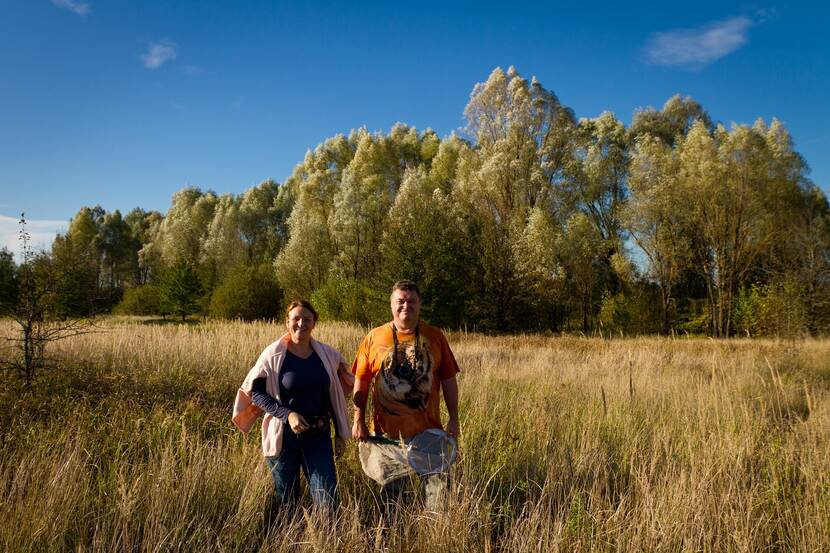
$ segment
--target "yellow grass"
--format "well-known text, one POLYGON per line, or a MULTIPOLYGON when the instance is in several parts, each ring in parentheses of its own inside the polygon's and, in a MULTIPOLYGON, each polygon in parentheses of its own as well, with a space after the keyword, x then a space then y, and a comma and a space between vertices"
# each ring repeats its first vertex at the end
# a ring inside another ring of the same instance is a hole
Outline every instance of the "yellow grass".
MULTIPOLYGON (((210 323, 204 325, 150 324, 135 320, 108 319, 100 332, 53 344, 51 354, 59 368, 40 374, 34 390, 23 392, 6 378, 0 386, 0 494, 0 550, 7 551, 424 551, 830 551, 830 343, 648 338, 610 340, 527 336, 495 337, 451 332, 449 338, 460 365, 462 456, 454 468, 451 498, 446 513, 426 513, 416 502, 403 506, 391 522, 380 518, 373 485, 361 472, 354 445, 338 464, 343 510, 332 526, 312 515, 301 521, 278 520, 269 530, 263 518, 272 486, 260 454, 257 432, 244 438, 229 422, 234 391, 262 348, 276 337, 280 329, 268 324, 210 323)), ((318 325, 316 336, 352 357, 366 329, 335 323, 318 325)), ((0 336, 12 333, 11 324, 0 321, 0 336)))

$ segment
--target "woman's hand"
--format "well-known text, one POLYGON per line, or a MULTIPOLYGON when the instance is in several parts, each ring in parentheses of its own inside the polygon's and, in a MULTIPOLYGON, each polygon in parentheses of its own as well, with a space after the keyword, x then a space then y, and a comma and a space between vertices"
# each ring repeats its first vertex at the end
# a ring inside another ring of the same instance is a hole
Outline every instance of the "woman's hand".
POLYGON ((298 413, 291 411, 288 416, 288 423, 291 429, 295 434, 299 434, 309 429, 309 425, 302 415, 298 413))
POLYGON ((334 443, 334 458, 340 458, 346 450, 346 441, 342 438, 338 436, 335 436, 334 443))

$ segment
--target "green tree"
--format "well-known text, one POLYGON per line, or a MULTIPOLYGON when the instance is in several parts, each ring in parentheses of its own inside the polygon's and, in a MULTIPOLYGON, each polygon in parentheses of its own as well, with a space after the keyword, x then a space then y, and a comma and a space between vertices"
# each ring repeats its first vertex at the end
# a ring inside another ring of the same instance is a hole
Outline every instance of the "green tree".
POLYGON ((622 219, 625 227, 636 244, 644 253, 648 263, 648 274, 659 286, 662 311, 662 332, 667 335, 670 331, 673 300, 673 289, 691 263, 692 248, 690 239, 691 227, 684 205, 685 201, 680 184, 678 161, 674 152, 651 134, 643 134, 637 140, 633 154, 628 182, 631 194, 623 210, 622 219))
POLYGON ((591 326, 591 319, 596 309, 601 291, 599 287, 606 261, 605 252, 605 240, 588 216, 581 212, 575 212, 568 221, 558 246, 558 250, 567 274, 568 288, 573 291, 573 301, 581 315, 583 332, 587 333, 591 326))
POLYGON ((310 297, 313 291, 323 284, 328 278, 332 261, 337 252, 329 228, 329 218, 333 208, 333 198, 338 188, 343 172, 354 156, 358 133, 352 133, 349 138, 339 135, 323 142, 313 151, 307 152, 304 161, 297 166, 285 186, 296 191, 296 202, 287 221, 290 236, 285 246, 280 252, 274 262, 281 287, 287 297, 310 297))
POLYGON ((17 302, 18 285, 16 276, 17 268, 13 254, 5 247, 0 250, 0 309, 9 308, 13 307, 17 302))
POLYGON ((288 236, 287 220, 294 205, 294 189, 289 186, 281 186, 276 182, 269 179, 245 192, 239 207, 239 224, 242 239, 246 246, 249 262, 253 261, 272 260, 287 242, 288 236))
POLYGON ((200 300, 204 291, 196 271, 186 262, 180 261, 167 270, 161 282, 160 289, 163 309, 177 315, 181 316, 183 323, 186 319, 187 315, 198 312, 200 308, 200 300))
POLYGON ((407 170, 402 184, 388 215, 380 247, 381 266, 375 287, 382 299, 382 305, 387 303, 389 285, 397 280, 408 279, 419 282, 424 315, 434 324, 458 327, 466 320, 468 303, 473 293, 473 282, 477 281, 470 245, 470 235, 464 231, 466 225, 452 195, 444 192, 427 171, 425 166, 407 170))
POLYGON ((84 237, 76 239, 71 232, 64 236, 58 235, 53 242, 51 255, 49 259, 51 270, 50 284, 53 295, 50 309, 53 315, 62 318, 95 315, 103 310, 106 304, 100 293, 97 257, 95 250, 88 245, 78 244, 84 237))
POLYGON ((530 326, 560 331, 561 305, 565 297, 566 287, 566 272, 560 250, 563 230, 553 218, 550 210, 538 205, 531 210, 523 233, 520 237, 516 248, 517 254, 517 269, 523 289, 527 294, 526 302, 535 314, 530 326))
POLYGON ((202 239, 201 252, 199 261, 202 268, 203 281, 211 288, 213 283, 221 281, 229 272, 248 261, 247 248, 240 231, 239 199, 230 194, 225 194, 219 197, 213 210, 213 216, 208 227, 207 232, 202 239))
POLYGON ((485 325, 501 330, 515 328, 526 322, 526 294, 517 269, 521 252, 517 249, 530 212, 537 204, 555 210, 555 197, 561 184, 568 151, 562 148, 572 134, 574 123, 572 113, 561 105, 554 94, 543 87, 534 79, 528 82, 512 66, 506 73, 499 68, 493 71, 486 82, 477 84, 465 109, 468 124, 467 131, 474 140, 475 149, 464 153, 458 161, 456 197, 464 210, 470 233, 475 235, 476 258, 480 267, 479 296, 483 301, 476 303, 477 318, 485 325))
POLYGON ((100 271, 99 280, 106 289, 102 296, 106 297, 106 307, 111 308, 119 301, 125 287, 131 282, 138 263, 138 250, 140 246, 134 239, 130 227, 122 217, 120 211, 105 214, 100 223, 96 244, 100 260, 100 271))
POLYGON ((20 331, 16 337, 8 338, 14 345, 15 354, 8 358, 0 360, 0 368, 16 373, 23 381, 26 387, 30 387, 38 372, 50 366, 50 362, 46 356, 46 349, 54 342, 91 331, 91 323, 87 320, 60 317, 59 321, 55 315, 56 296, 54 283, 60 275, 49 254, 44 252, 37 253, 32 250, 30 244, 30 236, 26 228, 25 215, 21 214, 19 236, 22 262, 18 268, 16 279, 18 285, 15 305, 2 306, 20 331))
POLYGON ((694 123, 699 121, 711 132, 715 130, 710 117, 701 105, 690 97, 683 98, 679 95, 673 95, 664 105, 660 112, 650 107, 637 111, 634 115, 631 127, 629 131, 632 137, 632 142, 641 136, 647 134, 663 142, 666 146, 673 147, 686 136, 694 123))

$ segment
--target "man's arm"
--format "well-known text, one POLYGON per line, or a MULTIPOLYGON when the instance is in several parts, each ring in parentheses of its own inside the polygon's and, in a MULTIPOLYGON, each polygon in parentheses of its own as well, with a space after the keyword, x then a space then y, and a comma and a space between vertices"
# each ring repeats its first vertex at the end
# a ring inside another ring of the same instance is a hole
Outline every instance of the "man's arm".
POLYGON ((447 433, 457 439, 460 434, 460 427, 458 415, 458 406, 459 394, 457 381, 455 376, 441 381, 441 385, 444 399, 449 415, 449 419, 447 425, 447 433))
POLYGON ((340 384, 343 390, 344 395, 348 396, 353 390, 355 379, 354 375, 350 372, 349 367, 345 362, 341 362, 338 367, 337 374, 340 384))
POLYGON ((366 414, 366 408, 368 400, 368 394, 370 382, 365 382, 359 378, 355 378, 353 392, 353 401, 355 405, 355 416, 352 431, 352 437, 360 441, 365 441, 369 438, 369 433, 365 418, 366 414))

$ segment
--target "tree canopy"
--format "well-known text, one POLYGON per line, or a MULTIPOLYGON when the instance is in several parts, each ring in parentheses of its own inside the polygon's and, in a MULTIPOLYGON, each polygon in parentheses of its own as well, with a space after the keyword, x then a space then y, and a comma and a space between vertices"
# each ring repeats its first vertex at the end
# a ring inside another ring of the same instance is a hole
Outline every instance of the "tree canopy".
MULTIPOLYGON (((62 288, 66 313, 111 309, 129 289, 156 284, 167 298, 175 275, 187 273, 189 296, 217 316, 260 317, 277 311, 257 305, 311 296, 323 305, 323 315, 372 323, 386 318, 389 285, 400 278, 414 279, 422 285, 425 317, 439 325, 497 331, 545 330, 662 332, 685 331, 727 336, 739 333, 781 333, 770 314, 773 304, 798 314, 794 332, 817 333, 830 331, 830 213, 826 196, 808 178, 809 170, 781 121, 727 126, 713 120, 692 97, 672 96, 659 110, 649 107, 636 111, 629 127, 612 112, 581 120, 536 78, 526 79, 513 67, 505 71, 497 67, 485 81, 475 85, 463 113, 467 121, 463 133, 442 137, 398 122, 386 133, 361 129, 327 139, 309 151, 282 185, 269 179, 241 194, 220 194, 191 187, 177 191, 166 214, 135 209, 125 216, 96 207, 81 209, 53 247, 54 262, 72 264, 62 288)), ((146 290, 128 295, 131 303, 149 294, 146 290)))

